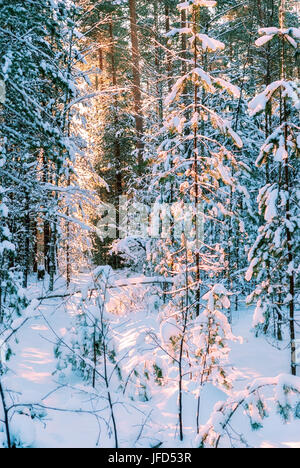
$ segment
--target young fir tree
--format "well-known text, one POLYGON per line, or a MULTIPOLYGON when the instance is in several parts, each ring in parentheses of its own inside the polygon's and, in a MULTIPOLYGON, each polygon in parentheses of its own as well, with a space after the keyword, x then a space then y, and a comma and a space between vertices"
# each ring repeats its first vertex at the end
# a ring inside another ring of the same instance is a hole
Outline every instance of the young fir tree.
POLYGON ((260 47, 273 40, 278 40, 281 53, 280 57, 280 79, 270 84, 249 103, 250 111, 253 116, 264 111, 267 105, 271 107, 273 126, 272 131, 262 148, 256 163, 259 168, 266 165, 269 175, 269 181, 260 191, 258 198, 259 209, 264 221, 259 230, 259 234, 249 254, 250 265, 246 277, 249 281, 255 273, 258 284, 255 290, 248 298, 248 302, 256 301, 254 324, 258 329, 266 333, 275 327, 275 336, 282 340, 282 325, 288 325, 290 338, 291 358, 291 373, 296 376, 296 352, 295 309, 299 292, 297 282, 297 275, 299 271, 299 135, 298 117, 299 113, 299 84, 287 77, 286 56, 286 48, 290 46, 296 49, 300 36, 300 31, 296 28, 285 27, 285 4, 282 0, 280 11, 280 27, 264 28, 260 30, 261 37, 256 41, 256 45, 260 47))

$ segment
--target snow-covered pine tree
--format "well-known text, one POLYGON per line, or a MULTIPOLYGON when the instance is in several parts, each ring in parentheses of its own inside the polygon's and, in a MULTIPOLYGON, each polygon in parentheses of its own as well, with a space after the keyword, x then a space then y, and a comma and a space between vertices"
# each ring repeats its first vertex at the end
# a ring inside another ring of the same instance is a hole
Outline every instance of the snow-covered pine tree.
MULTIPOLYGON (((251 289, 246 290, 245 271, 248 266, 248 253, 255 237, 258 225, 258 219, 255 202, 258 184, 263 180, 260 172, 255 166, 253 159, 253 153, 258 152, 263 140, 264 135, 259 126, 260 119, 252 119, 247 113, 248 103, 245 97, 249 90, 243 89, 243 93, 238 100, 224 90, 207 97, 207 105, 211 108, 215 108, 231 122, 234 130, 241 138, 243 142, 243 148, 237 148, 231 138, 227 136, 217 136, 215 129, 206 128, 207 134, 212 138, 217 138, 234 156, 237 162, 231 169, 231 177, 238 182, 237 189, 228 188, 228 202, 226 206, 232 215, 222 217, 222 228, 215 231, 215 239, 224 247, 225 255, 225 266, 221 276, 228 290, 235 292, 235 301, 232 301, 232 307, 234 303, 237 310, 240 301, 251 289)), ((230 310, 227 314, 231 320, 232 311, 230 310)))
MULTIPOLYGON (((11 420, 12 414, 9 413, 7 402, 8 396, 6 376, 9 370, 8 363, 13 351, 8 340, 9 335, 13 335, 14 323, 17 323, 20 327, 20 318, 24 310, 29 303, 22 285, 22 278, 19 271, 14 267, 16 252, 16 248, 13 242, 13 238, 8 226, 9 213, 7 203, 8 197, 6 193, 7 189, 0 184, 0 338, 0 414, 1 416, 0 429, 1 434, 3 431, 4 439, 0 436, 0 447, 5 446, 11 449, 14 445, 13 435, 10 431, 11 420)), ((0 154, 0 167, 5 169, 6 162, 5 155, 0 154)), ((0 112, 2 111, 0 104, 0 112)))
POLYGON ((266 333, 275 327, 274 334, 282 340, 282 325, 287 325, 289 330, 291 354, 291 373, 296 376, 296 354, 295 309, 299 293, 296 279, 299 272, 299 148, 300 141, 299 132, 299 84, 293 80, 293 76, 287 76, 286 49, 289 45, 296 50, 300 35, 300 29, 285 27, 285 2, 281 1, 279 27, 264 28, 259 31, 261 36, 256 42, 257 47, 263 46, 273 39, 278 41, 281 52, 280 69, 280 79, 271 83, 251 101, 249 106, 251 115, 257 115, 265 110, 268 105, 272 110, 272 119, 274 126, 270 135, 262 147, 256 163, 259 168, 268 165, 269 181, 260 191, 258 198, 259 209, 265 223, 260 226, 258 236, 249 254, 250 265, 245 279, 250 280, 254 274, 257 278, 257 286, 253 293, 248 297, 248 303, 256 301, 256 309, 254 319, 254 326, 266 333))
POLYGON ((50 274, 50 287, 52 288, 57 264, 56 255, 59 227, 59 220, 57 216, 59 209, 59 184, 66 183, 71 167, 65 162, 73 160, 73 146, 67 134, 68 102, 77 95, 73 79, 70 75, 70 65, 74 57, 69 57, 69 49, 65 47, 66 31, 70 31, 74 10, 74 6, 67 7, 61 2, 36 2, 30 5, 20 1, 13 3, 3 0, 1 4, 0 21, 1 34, 0 43, 2 62, 0 76, 6 86, 6 97, 0 121, 0 125, 2 153, 6 159, 5 171, 1 170, 2 183, 9 188, 10 229, 14 237, 19 265, 24 274, 24 285, 27 285, 28 273, 34 269, 46 269, 50 274))
MULTIPOLYGON (((4 187, 0 186, 0 264, 0 331, 4 331, 9 328, 11 324, 17 317, 21 315, 22 311, 28 304, 28 302, 22 287, 22 278, 20 277, 20 273, 14 266, 16 250, 11 233, 8 226, 7 220, 9 216, 8 208, 6 202, 7 200, 4 187)), ((5 159, 0 159, 1 167, 5 167, 5 159)))
POLYGON ((164 245, 169 249, 168 242, 173 243, 170 252, 165 254, 169 262, 163 262, 161 271, 167 275, 176 276, 176 269, 172 270, 176 261, 176 250, 178 246, 178 258, 183 255, 184 247, 180 242, 182 231, 181 226, 184 208, 192 207, 192 232, 185 233, 189 238, 188 246, 189 270, 192 279, 191 288, 195 295, 195 315, 199 315, 200 307, 200 283, 207 280, 215 269, 216 274, 224 269, 224 253, 216 240, 221 229, 223 217, 233 214, 229 209, 230 187, 236 191, 236 185, 232 175, 232 169, 236 164, 234 156, 225 146, 222 134, 231 137, 239 148, 243 145, 240 137, 233 130, 229 121, 207 106, 208 95, 217 94, 218 89, 225 90, 238 98, 239 90, 223 78, 210 74, 202 68, 204 54, 225 49, 223 44, 199 32, 199 7, 204 6, 214 6, 215 2, 202 4, 198 2, 178 5, 188 15, 191 27, 173 31, 174 34, 179 33, 188 37, 191 68, 177 81, 166 101, 169 108, 169 114, 166 119, 165 129, 169 134, 160 147, 160 154, 158 162, 159 173, 155 180, 162 185, 161 194, 158 201, 164 203, 176 203, 176 223, 173 219, 173 230, 177 231, 177 246, 173 241, 174 233, 170 232, 164 245), (206 231, 205 239, 201 239, 202 222, 206 231))
MULTIPOLYGON (((180 438, 183 439, 183 396, 184 380, 189 370, 184 366, 185 356, 189 354, 189 341, 187 337, 197 329, 197 321, 201 316, 202 296, 216 286, 218 277, 225 268, 225 253, 218 240, 218 235, 222 229, 224 217, 233 215, 229 208, 230 190, 242 190, 233 178, 233 167, 237 165, 234 155, 224 144, 224 135, 229 136, 240 149, 243 145, 240 137, 232 128, 230 121, 208 106, 208 96, 216 94, 220 90, 220 97, 225 90, 237 98, 240 96, 239 89, 231 84, 222 76, 216 76, 203 68, 206 64, 205 55, 210 52, 215 53, 225 48, 224 44, 201 32, 200 7, 214 8, 217 2, 197 0, 179 3, 178 7, 188 21, 188 27, 171 30, 170 35, 179 34, 185 38, 189 48, 185 53, 183 74, 173 87, 166 101, 169 110, 165 124, 165 131, 168 135, 160 146, 155 180, 161 187, 158 203, 172 204, 171 208, 162 210, 163 241, 157 242, 163 259, 156 270, 173 279, 173 289, 168 293, 169 303, 162 312, 162 321, 173 324, 174 335, 173 346, 174 359, 177 369, 180 438)), ((204 333, 214 333, 210 318, 204 333)), ((205 372, 202 362, 198 362, 195 373, 205 372)), ((154 342, 160 342, 154 335, 154 342)))
MULTIPOLYGON (((59 182, 65 182, 68 170, 66 161, 71 159, 73 146, 67 136, 67 103, 77 95, 72 78, 68 73, 72 58, 68 61, 69 48, 65 48, 66 36, 70 31, 74 10, 72 4, 68 10, 64 3, 48 1, 27 2, 17 1, 12 3, 4 0, 0 2, 0 48, 1 54, 0 75, 5 87, 5 99, 1 100, 0 117, 0 331, 1 338, 0 355, 1 446, 12 447, 26 446, 20 435, 22 431, 18 424, 29 429, 29 423, 42 412, 35 412, 33 405, 26 416, 22 416, 22 411, 17 404, 7 407, 6 403, 12 395, 7 379, 9 370, 8 360, 13 351, 9 340, 35 312, 33 303, 31 308, 22 285, 27 288, 29 272, 38 268, 40 255, 42 271, 47 267, 53 284, 55 271, 58 223, 57 216, 60 208, 56 189, 59 182)), ((30 434, 23 434, 27 441, 30 434)))
MULTIPOLYGON (((231 389, 232 381, 228 367, 228 361, 230 349, 229 343, 238 340, 232 333, 230 325, 226 316, 226 312, 230 307, 230 294, 222 284, 216 284, 202 297, 206 304, 203 311, 192 321, 190 314, 190 308, 188 304, 188 297, 178 305, 174 300, 161 312, 161 324, 160 349, 165 349, 169 358, 167 376, 161 375, 171 381, 176 367, 178 366, 178 409, 180 440, 184 438, 184 394, 187 390, 193 394, 197 403, 196 408, 196 430, 199 434, 201 413, 202 391, 207 383, 211 383, 220 389, 227 390, 231 389), (175 312, 181 307, 181 322, 175 312)), ((156 368, 160 367, 156 363, 156 368)))

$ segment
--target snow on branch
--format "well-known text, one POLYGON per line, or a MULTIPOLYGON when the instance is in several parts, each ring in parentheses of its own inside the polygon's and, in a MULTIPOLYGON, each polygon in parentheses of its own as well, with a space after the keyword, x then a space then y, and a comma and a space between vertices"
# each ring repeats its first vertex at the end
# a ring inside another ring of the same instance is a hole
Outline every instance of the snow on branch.
POLYGON ((183 2, 179 3, 178 8, 180 11, 183 10, 189 10, 193 8, 194 6, 207 7, 209 8, 214 7, 217 5, 217 2, 213 0, 190 0, 183 2))
POLYGON ((268 102, 270 101, 273 96, 275 92, 281 89, 283 93, 283 98, 287 97, 292 100, 293 105, 295 106, 296 110, 300 110, 300 105, 299 88, 297 84, 290 81, 279 80, 272 83, 266 87, 262 93, 258 94, 255 98, 250 101, 249 106, 249 111, 251 116, 254 116, 264 111, 268 102))
POLYGON ((209 35, 203 34, 197 34, 190 38, 190 42, 193 44, 196 40, 200 41, 202 47, 204 51, 215 52, 218 50, 224 50, 226 45, 222 42, 208 36, 209 35))
POLYGON ((287 29, 282 29, 274 27, 269 27, 267 28, 263 28, 259 29, 259 34, 262 36, 256 40, 255 43, 258 48, 266 44, 270 41, 277 36, 281 36, 285 39, 296 49, 300 38, 300 29, 291 27, 287 29))
MULTIPOLYGON (((274 378, 265 378, 257 379, 252 383, 243 391, 238 394, 237 397, 228 399, 225 403, 219 402, 215 407, 214 411, 207 424, 201 428, 197 441, 198 446, 207 447, 219 448, 223 438, 228 437, 231 441, 232 432, 237 433, 232 428, 232 420, 237 414, 239 410, 248 416, 252 430, 258 430, 262 428, 264 420, 268 417, 271 409, 274 409, 274 403, 277 411, 283 419, 285 423, 289 422, 291 418, 299 419, 298 408, 300 401, 300 378, 282 374, 274 378), (263 392, 273 387, 273 393, 272 397, 267 399, 263 392)), ((244 445, 248 445, 243 436, 240 436, 240 442, 244 445)))

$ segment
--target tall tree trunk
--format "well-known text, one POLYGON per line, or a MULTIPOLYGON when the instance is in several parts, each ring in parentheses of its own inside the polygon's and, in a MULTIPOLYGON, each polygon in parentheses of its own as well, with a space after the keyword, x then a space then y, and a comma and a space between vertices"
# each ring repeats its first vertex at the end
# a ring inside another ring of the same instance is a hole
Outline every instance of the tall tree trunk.
MULTIPOLYGON (((181 55, 183 60, 182 61, 182 73, 185 74, 186 74, 187 70, 187 61, 186 63, 187 57, 187 39, 186 34, 182 34, 181 37, 181 49, 182 47, 181 55)), ((181 28, 183 28, 187 27, 187 18, 186 11, 184 10, 182 10, 181 15, 181 28)))
POLYGON ((138 34, 137 18, 136 5, 136 0, 129 0, 130 16, 131 37, 132 49, 132 60, 133 82, 134 109, 136 126, 137 138, 138 166, 138 172, 141 176, 143 169, 143 153, 144 147, 143 140, 144 128, 144 124, 142 112, 142 102, 141 83, 140 60, 140 56, 138 34))
MULTIPOLYGON (((120 143, 118 137, 116 137, 114 143, 114 158, 115 172, 114 203, 116 210, 116 237, 118 240, 121 236, 120 229, 120 219, 119 200, 123 193, 123 180, 122 169, 121 152, 121 148, 120 143)), ((111 47, 110 45, 111 65, 111 75, 113 87, 117 88, 118 84, 117 71, 117 66, 115 56, 115 41, 113 27, 113 21, 112 17, 109 26, 110 39, 111 47)), ((118 96, 116 92, 114 94, 114 103, 115 107, 114 118, 114 123, 116 130, 119 126, 118 111, 118 96)), ((119 268, 120 266, 119 258, 115 255, 115 268, 119 268)))
MULTIPOLYGON (((172 55, 168 50, 167 53, 167 81, 168 91, 171 92, 172 86, 172 55)), ((167 35, 170 31, 170 9, 168 5, 166 3, 165 10, 165 19, 166 33, 167 35)), ((168 47, 168 39, 166 42, 166 47, 168 47)))
MULTIPOLYGON (((71 249, 70 245, 71 239, 71 228, 70 223, 68 220, 66 223, 66 279, 67 287, 69 287, 71 282, 72 273, 71 258, 71 249)), ((68 219, 70 215, 70 209, 68 205, 66 213, 68 219)), ((67 185, 70 186, 71 181, 69 176, 68 178, 67 185)))
POLYGON ((160 122, 164 121, 163 120, 163 95, 161 78, 161 55, 159 37, 160 39, 159 28, 159 17, 158 0, 153 0, 154 13, 155 35, 154 39, 155 61, 156 87, 156 98, 158 103, 157 106, 157 112, 160 122))
POLYGON ((29 196, 28 192, 26 192, 25 197, 26 202, 25 203, 25 257, 23 285, 24 289, 28 287, 28 280, 30 265, 30 230, 31 232, 30 225, 30 213, 29 196))
POLYGON ((8 408, 7 408, 5 396, 3 387, 1 381, 0 382, 0 396, 2 403, 3 410, 4 416, 4 423, 6 435, 7 443, 7 448, 11 449, 12 448, 12 444, 10 431, 9 420, 8 408))
POLYGON ((56 222, 57 224, 57 219, 55 219, 51 224, 51 234, 50 238, 49 255, 49 276, 50 274, 49 290, 52 291, 54 290, 54 286, 55 276, 57 269, 56 261, 57 257, 56 253, 57 239, 57 229, 56 222))
MULTIPOLYGON (((288 274, 289 294, 290 299, 289 302, 289 324, 290 330, 291 352, 291 374, 295 376, 297 375, 296 353, 296 345, 295 341, 296 337, 295 330, 295 284, 294 273, 292 272, 288 274)), ((290 228, 291 222, 291 215, 290 210, 291 206, 290 201, 290 186, 289 161, 286 157, 284 164, 284 191, 288 194, 285 209, 285 214, 287 222, 286 225, 286 233, 289 265, 293 264, 292 239, 292 233, 290 228)), ((288 143, 287 105, 286 98, 283 96, 281 123, 284 127, 285 149, 288 155, 289 148, 288 143)), ((281 80, 286 80, 285 63, 285 43, 283 38, 281 41, 281 80)), ((285 28, 285 0, 281 0, 280 7, 280 17, 279 21, 281 30, 285 28)))
MULTIPOLYGON (((194 219, 196 238, 196 316, 200 316, 200 300, 201 296, 200 285, 200 255, 199 232, 199 180, 198 153, 198 127, 195 123, 194 130, 194 165, 193 170, 194 174, 195 196, 194 207, 195 205, 195 212, 194 219)), ((194 42, 194 68, 197 68, 198 64, 198 47, 197 34, 198 30, 197 25, 199 14, 199 7, 195 6, 193 9, 193 27, 195 39, 194 42)), ((194 114, 198 113, 199 107, 199 101, 198 96, 199 86, 195 83, 194 94, 194 114)))

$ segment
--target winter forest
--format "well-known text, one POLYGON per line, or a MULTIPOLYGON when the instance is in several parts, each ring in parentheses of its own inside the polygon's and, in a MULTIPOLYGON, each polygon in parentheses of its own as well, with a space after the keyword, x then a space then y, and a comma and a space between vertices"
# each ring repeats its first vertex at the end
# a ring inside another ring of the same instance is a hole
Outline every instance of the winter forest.
POLYGON ((75 0, 0 0, 0 448, 300 448, 300 235, 300 159, 299 2, 289 0, 75 0))

